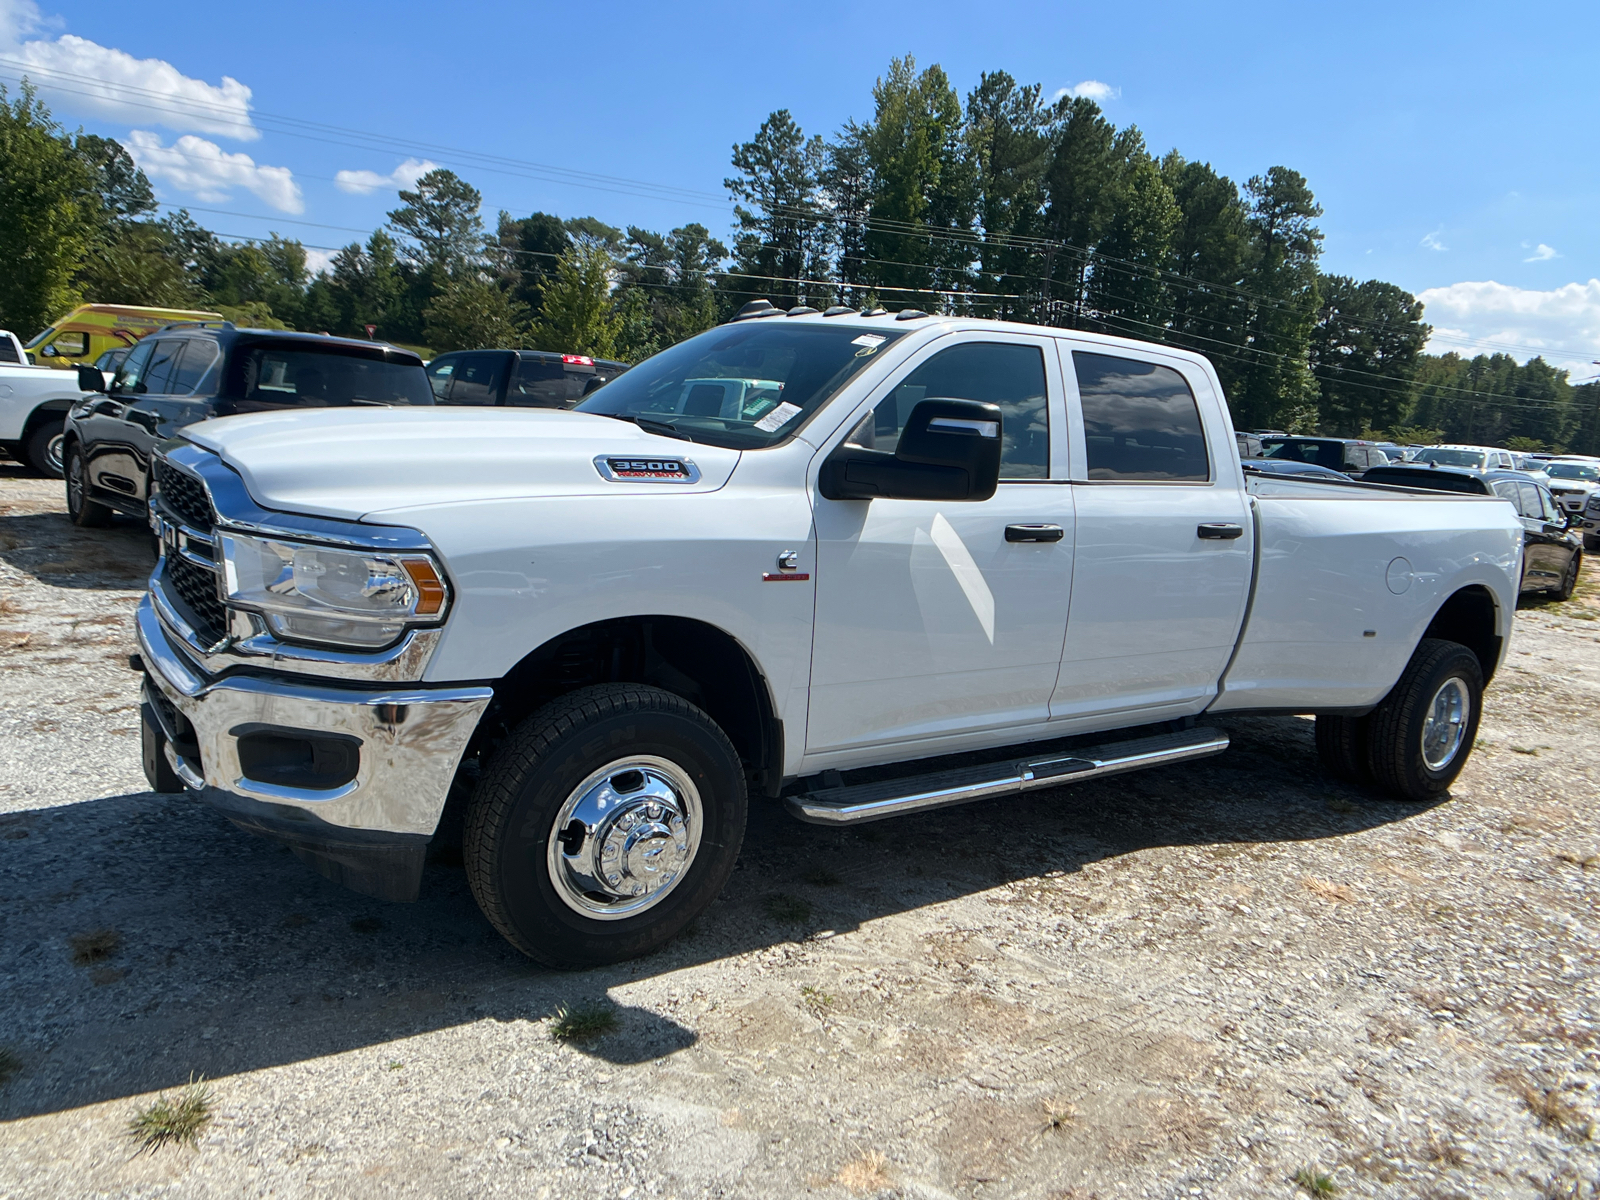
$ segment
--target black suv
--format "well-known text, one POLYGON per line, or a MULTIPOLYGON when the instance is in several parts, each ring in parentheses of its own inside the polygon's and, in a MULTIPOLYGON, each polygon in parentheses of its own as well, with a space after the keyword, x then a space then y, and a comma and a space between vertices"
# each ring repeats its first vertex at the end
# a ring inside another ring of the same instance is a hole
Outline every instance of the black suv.
POLYGON ((1358 439, 1346 439, 1275 435, 1261 437, 1263 457, 1314 464, 1359 479, 1370 468, 1390 465, 1392 457, 1375 443, 1358 439))
POLYGON ((79 387, 99 393, 75 405, 66 419, 63 458, 69 516, 79 526, 105 525, 115 511, 146 519, 152 450, 184 427, 206 419, 289 408, 364 405, 431 405, 433 401, 420 356, 392 345, 311 334, 239 328, 222 323, 170 325, 138 342, 122 361, 108 387, 96 367, 79 367, 79 387))
POLYGON ((572 408, 597 388, 629 369, 627 364, 588 356, 524 350, 477 350, 446 353, 431 361, 426 368, 436 403, 443 405, 506 406, 572 408))

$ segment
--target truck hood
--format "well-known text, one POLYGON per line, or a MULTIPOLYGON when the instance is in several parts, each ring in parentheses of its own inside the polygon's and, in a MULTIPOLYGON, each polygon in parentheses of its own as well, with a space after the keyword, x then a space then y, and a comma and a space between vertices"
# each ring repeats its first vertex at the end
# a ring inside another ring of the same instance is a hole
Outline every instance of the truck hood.
POLYGON ((181 436, 213 452, 240 474, 254 501, 269 509, 354 520, 389 509, 487 500, 626 492, 709 491, 722 487, 738 461, 740 452, 646 433, 631 423, 591 414, 556 410, 431 407, 407 408, 365 407, 290 411, 221 418, 186 427, 181 436), (693 483, 672 472, 664 477, 606 479, 596 458, 688 462, 699 475, 693 483))

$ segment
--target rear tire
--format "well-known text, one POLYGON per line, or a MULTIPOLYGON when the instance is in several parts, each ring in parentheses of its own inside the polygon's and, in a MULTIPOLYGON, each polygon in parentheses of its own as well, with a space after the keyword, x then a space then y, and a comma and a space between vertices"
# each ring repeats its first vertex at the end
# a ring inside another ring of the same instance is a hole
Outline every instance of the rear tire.
POLYGON ((39 474, 48 477, 63 478, 63 464, 64 430, 61 423, 47 421, 31 431, 24 444, 23 452, 29 465, 39 474))
POLYGON ((716 899, 731 873, 742 842, 748 810, 743 766, 724 733, 704 712, 677 695, 644 685, 616 684, 584 688, 553 701, 523 722, 487 763, 466 818, 463 853, 470 888, 489 921, 514 947, 545 966, 566 969, 611 963, 647 954, 669 941, 716 899))
POLYGON ((1369 717, 1356 717, 1323 714, 1316 717, 1315 724, 1316 745, 1320 761, 1329 774, 1345 782, 1361 786, 1370 786, 1374 780, 1369 758, 1369 717))
POLYGON ((1440 639, 1423 639, 1396 685, 1371 716, 1369 758, 1376 786, 1397 799, 1421 803, 1431 801, 1444 794, 1465 765, 1475 742, 1480 717, 1483 677, 1477 655, 1461 644, 1440 639))
POLYGON ((88 497, 85 466, 81 450, 74 444, 66 448, 64 459, 64 470, 68 515, 73 525, 82 528, 99 528, 109 526, 114 512, 110 507, 94 501, 88 497))
POLYGON ((1561 584, 1553 592, 1556 599, 1563 601, 1569 600, 1575 592, 1582 564, 1582 551, 1574 551, 1567 569, 1563 576, 1561 584))

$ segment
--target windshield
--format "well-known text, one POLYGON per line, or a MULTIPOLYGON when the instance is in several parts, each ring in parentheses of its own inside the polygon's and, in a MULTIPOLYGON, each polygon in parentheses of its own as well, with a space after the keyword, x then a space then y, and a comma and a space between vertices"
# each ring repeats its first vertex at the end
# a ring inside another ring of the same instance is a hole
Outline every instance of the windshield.
POLYGON ((1428 447, 1417 452, 1412 461, 1437 463, 1442 466, 1448 466, 1480 469, 1484 468, 1485 456, 1481 451, 1428 447))
POLYGON ((578 411, 633 419, 646 429, 667 426, 666 431, 697 441, 739 450, 769 447, 791 434, 879 352, 903 334, 892 330, 864 332, 858 327, 801 324, 770 318, 716 328, 657 354, 617 378, 576 407, 578 411))
POLYGON ((1592 482, 1600 481, 1600 468, 1584 464, 1551 462, 1543 465, 1544 472, 1551 478, 1565 479, 1592 482))
POLYGON ((234 367, 237 387, 230 389, 246 405, 346 406, 351 405, 432 405, 433 399, 423 367, 416 359, 391 360, 303 346, 285 347, 253 346, 239 354, 234 367))

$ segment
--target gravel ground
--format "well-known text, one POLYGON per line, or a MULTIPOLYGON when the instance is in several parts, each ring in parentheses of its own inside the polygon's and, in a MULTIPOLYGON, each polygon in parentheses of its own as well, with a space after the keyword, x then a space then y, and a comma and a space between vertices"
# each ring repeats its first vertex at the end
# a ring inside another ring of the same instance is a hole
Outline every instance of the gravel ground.
POLYGON ((58 485, 0 470, 0 1077, 0 1196, 941 1197, 1290 1196, 1314 1191, 1319 1174, 1348 1196, 1600 1196, 1600 1026, 1595 931, 1600 852, 1591 733, 1600 687, 1600 594, 1522 608, 1512 657, 1492 688, 1478 751, 1448 801, 1426 809, 1392 804, 1318 775, 1309 720, 1229 719, 1236 748, 1210 761, 847 831, 818 830, 763 808, 729 889, 691 933, 651 959, 576 975, 541 972, 505 946, 476 911, 459 865, 430 863, 419 903, 391 906, 346 892, 184 797, 147 794, 138 765, 130 616, 151 557, 148 537, 130 521, 108 531, 71 531, 58 485), (139 1153, 124 1131, 132 1114, 201 1075, 212 1083, 211 1117, 195 1144, 139 1153), (556 1009, 595 1000, 610 1006, 616 1028, 584 1042, 553 1037, 556 1009))

